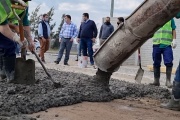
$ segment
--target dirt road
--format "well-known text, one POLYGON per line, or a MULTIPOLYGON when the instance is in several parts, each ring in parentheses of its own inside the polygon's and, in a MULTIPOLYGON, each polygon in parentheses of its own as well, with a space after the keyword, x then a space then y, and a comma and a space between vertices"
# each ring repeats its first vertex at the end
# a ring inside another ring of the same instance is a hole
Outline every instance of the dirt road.
POLYGON ((31 115, 31 116, 35 117, 39 117, 38 120, 179 120, 180 118, 180 113, 172 111, 159 108, 159 101, 154 100, 150 99, 143 99, 139 100, 115 100, 111 102, 103 103, 94 103, 86 102, 79 104, 63 107, 49 109, 45 112, 41 112, 31 115))

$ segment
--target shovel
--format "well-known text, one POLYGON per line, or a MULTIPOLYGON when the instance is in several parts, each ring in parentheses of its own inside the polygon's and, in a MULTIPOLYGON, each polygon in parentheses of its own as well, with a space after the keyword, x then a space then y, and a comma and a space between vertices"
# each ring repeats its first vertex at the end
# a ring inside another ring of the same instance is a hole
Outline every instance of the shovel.
POLYGON ((138 58, 139 64, 139 68, 135 77, 135 81, 138 83, 141 83, 142 78, 144 73, 144 71, 141 66, 141 61, 140 48, 138 48, 138 58))
POLYGON ((58 88, 63 86, 58 82, 55 82, 52 78, 50 74, 48 73, 46 68, 40 59, 38 55, 37 55, 35 51, 32 51, 32 54, 34 54, 38 61, 40 63, 48 77, 52 82, 55 88, 58 88))
MULTIPOLYGON (((52 82, 55 88, 58 88, 63 86, 58 82, 55 82, 52 78, 52 76, 48 73, 46 68, 42 62, 39 57, 34 50, 30 52, 32 52, 32 54, 34 54, 38 61, 40 63, 48 77, 52 82)), ((25 37, 26 36, 28 36, 27 32, 24 30, 25 37)), ((28 40, 27 39, 28 44, 30 44, 28 40)))
MULTIPOLYGON (((13 83, 20 84, 35 84, 35 61, 31 59, 26 60, 26 48, 24 47, 25 48, 21 48, 21 58, 16 58, 15 71, 14 81, 16 81, 13 83)), ((20 40, 23 41, 24 41, 24 35, 23 24, 22 19, 24 18, 25 14, 25 12, 23 14, 21 18, 18 16, 15 10, 16 9, 20 10, 24 10, 24 12, 26 9, 27 8, 19 5, 11 5, 12 10, 16 18, 18 19, 19 25, 20 40)))

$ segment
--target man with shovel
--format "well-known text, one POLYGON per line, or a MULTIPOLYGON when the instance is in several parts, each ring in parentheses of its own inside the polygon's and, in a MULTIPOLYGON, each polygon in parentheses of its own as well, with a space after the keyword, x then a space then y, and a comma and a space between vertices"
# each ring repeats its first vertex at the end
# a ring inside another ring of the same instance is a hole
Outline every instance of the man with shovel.
MULTIPOLYGON (((11 8, 12 2, 13 4, 15 3, 21 6, 26 7, 27 7, 27 2, 30 0, 1 0, 0 3, 0 12, 1 10, 0 19, 0 79, 3 79, 7 78, 7 82, 10 83, 14 83, 15 64, 16 58, 15 51, 16 47, 16 43, 17 43, 22 47, 26 47, 27 43, 28 42, 23 42, 21 41, 19 36, 13 32, 11 30, 8 24, 8 20, 11 20, 16 19, 16 18, 11 8)), ((24 10, 17 10, 16 13, 20 16, 25 12, 26 12, 24 17, 23 20, 23 24, 24 28, 23 28, 26 32, 27 34, 26 39, 29 40, 29 50, 32 51, 34 50, 34 45, 30 34, 30 30, 28 18, 28 9, 24 10)), ((24 41, 26 41, 25 39, 24 41)))
POLYGON ((173 64, 173 53, 172 48, 176 48, 177 45, 176 40, 176 28, 175 24, 174 19, 173 19, 168 22, 155 33, 153 37, 153 54, 152 52, 153 57, 154 65, 153 63, 154 69, 154 82, 149 85, 160 86, 160 71, 162 56, 163 54, 164 63, 166 67, 166 83, 165 85, 169 88, 173 87, 172 86, 171 81, 171 75, 173 64))

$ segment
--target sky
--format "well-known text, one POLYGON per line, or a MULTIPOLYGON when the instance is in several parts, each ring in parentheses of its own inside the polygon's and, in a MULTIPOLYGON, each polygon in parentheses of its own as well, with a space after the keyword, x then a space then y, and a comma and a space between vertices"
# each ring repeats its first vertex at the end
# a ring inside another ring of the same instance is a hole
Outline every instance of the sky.
MULTIPOLYGON (((62 14, 67 14, 71 15, 72 19, 73 24, 74 23, 79 27, 82 18, 82 14, 86 12, 89 13, 90 19, 95 21, 96 24, 98 28, 101 26, 102 22, 102 18, 105 17, 110 16, 110 12, 111 0, 33 0, 29 2, 29 11, 30 15, 31 13, 39 4, 41 7, 39 13, 42 14, 46 13, 51 9, 49 8, 54 7, 55 9, 55 13, 53 17, 53 22, 56 22, 56 25, 53 31, 56 31, 60 23, 62 14)), ((123 16, 123 17, 127 16, 135 10, 144 0, 114 0, 115 3, 114 8, 114 17, 118 17, 123 16)))

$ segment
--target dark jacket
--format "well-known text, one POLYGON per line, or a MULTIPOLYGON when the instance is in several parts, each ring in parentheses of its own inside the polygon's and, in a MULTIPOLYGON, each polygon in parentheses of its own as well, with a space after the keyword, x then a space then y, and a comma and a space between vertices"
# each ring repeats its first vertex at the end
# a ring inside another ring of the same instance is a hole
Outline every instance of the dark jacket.
POLYGON ((111 23, 107 23, 105 22, 101 27, 99 37, 101 39, 106 39, 111 35, 114 30, 114 28, 112 24, 111 23))
POLYGON ((93 20, 89 20, 86 22, 84 22, 81 24, 78 36, 78 38, 96 38, 97 37, 97 33, 98 33, 96 25, 94 21, 93 20))

